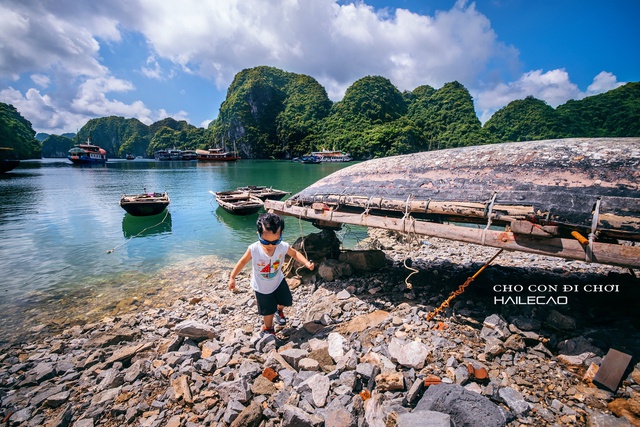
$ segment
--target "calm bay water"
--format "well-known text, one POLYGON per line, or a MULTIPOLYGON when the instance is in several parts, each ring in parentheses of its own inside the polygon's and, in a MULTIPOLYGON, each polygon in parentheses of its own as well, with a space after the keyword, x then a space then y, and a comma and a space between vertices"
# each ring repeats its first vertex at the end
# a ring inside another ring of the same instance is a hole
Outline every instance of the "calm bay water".
MULTIPOLYGON (((265 185, 295 193, 348 164, 328 163, 311 165, 282 161, 257 161, 245 160, 229 163, 173 162, 111 160, 103 166, 75 166, 65 159, 45 159, 34 161, 24 161, 11 173, 0 175, 0 333, 3 327, 19 327, 27 310, 32 314, 71 293, 98 286, 108 289, 117 288, 126 276, 127 286, 132 287, 142 276, 147 277, 162 268, 208 255, 235 262, 256 238, 255 223, 258 214, 245 217, 233 216, 219 208, 209 191, 224 191, 247 185, 265 185), (169 208, 162 214, 147 218, 132 217, 119 207, 118 202, 122 194, 142 193, 145 188, 149 192, 168 192, 171 200, 169 208)), ((291 243, 300 235, 300 221, 288 216, 284 238, 291 243)), ((345 236, 345 246, 365 233, 360 230, 345 236)), ((302 222, 303 233, 318 232, 309 223, 302 222)))

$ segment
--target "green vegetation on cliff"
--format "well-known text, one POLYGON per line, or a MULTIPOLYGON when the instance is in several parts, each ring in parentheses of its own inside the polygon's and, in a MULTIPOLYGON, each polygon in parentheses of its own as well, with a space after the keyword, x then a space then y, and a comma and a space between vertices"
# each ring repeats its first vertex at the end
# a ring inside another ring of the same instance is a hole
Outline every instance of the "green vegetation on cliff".
POLYGON ((41 158, 41 146, 35 138, 36 133, 33 129, 31 123, 27 120, 11 105, 0 102, 0 146, 14 149, 12 154, 19 159, 41 158))
POLYGON ((319 122, 328 114, 331 104, 324 88, 311 77, 287 72, 271 67, 257 67, 244 70, 237 74, 228 90, 226 99, 221 105, 218 119, 210 125, 211 135, 217 146, 231 149, 234 145, 243 157, 262 158, 281 158, 293 153, 302 153, 312 145, 317 136, 319 122))
POLYGON ((560 138, 571 135, 566 132, 566 128, 556 111, 544 102, 530 96, 522 100, 513 101, 505 107, 495 113, 485 124, 484 129, 498 141, 502 142, 511 141, 524 141, 546 139, 560 138))

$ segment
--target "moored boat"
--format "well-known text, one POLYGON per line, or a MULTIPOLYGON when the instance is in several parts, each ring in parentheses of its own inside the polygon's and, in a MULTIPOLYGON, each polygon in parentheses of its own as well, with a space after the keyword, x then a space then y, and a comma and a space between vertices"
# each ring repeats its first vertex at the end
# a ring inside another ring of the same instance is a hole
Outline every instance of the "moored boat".
POLYGON ((259 198, 247 192, 239 191, 231 191, 215 192, 210 191, 215 197, 216 201, 221 208, 230 213, 236 215, 248 215, 256 213, 264 206, 264 202, 259 198))
POLYGON ((208 162, 227 161, 235 161, 241 159, 235 152, 231 152, 225 151, 221 148, 209 148, 208 150, 198 149, 196 150, 197 158, 200 161, 208 162))
POLYGON ((349 162, 353 160, 353 159, 350 155, 338 150, 324 150, 320 151, 312 152, 311 155, 317 158, 322 162, 349 162))
POLYGON ((0 173, 8 172, 16 168, 20 164, 19 160, 15 158, 15 155, 12 148, 6 147, 0 147, 0 173))
POLYGON ((185 161, 187 161, 198 160, 196 151, 192 150, 182 150, 181 155, 181 159, 185 161))
POLYGON ((282 198, 291 193, 286 191, 264 186, 247 186, 243 187, 238 187, 237 191, 247 192, 263 200, 281 200, 282 198))
POLYGON ((166 192, 162 193, 146 193, 146 189, 144 194, 122 194, 119 204, 126 212, 134 216, 147 216, 156 215, 164 211, 170 203, 169 195, 166 192))
POLYGON ((299 157, 301 163, 308 164, 317 164, 321 163, 321 159, 313 155, 308 154, 303 156, 299 157))
POLYGON ((173 148, 171 149, 162 149, 154 151, 154 156, 155 160, 164 161, 186 161, 197 160, 197 153, 193 150, 182 150, 173 148))
POLYGON ((99 164, 107 162, 107 155, 106 150, 96 145, 92 144, 88 137, 86 144, 79 144, 75 146, 68 151, 68 159, 75 164, 99 164))
POLYGON ((371 160, 342 169, 315 183, 284 202, 266 201, 265 208, 311 221, 319 227, 335 228, 343 224, 357 224, 507 249, 640 269, 640 184, 640 138, 575 138, 567 139, 494 144, 425 152, 371 160), (476 228, 468 227, 464 223, 476 224, 476 228))

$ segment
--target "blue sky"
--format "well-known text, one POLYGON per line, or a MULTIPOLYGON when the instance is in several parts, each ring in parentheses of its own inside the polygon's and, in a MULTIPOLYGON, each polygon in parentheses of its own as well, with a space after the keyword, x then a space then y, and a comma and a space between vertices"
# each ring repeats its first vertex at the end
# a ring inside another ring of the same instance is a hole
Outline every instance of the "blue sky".
POLYGON ((137 118, 148 124, 169 116, 203 127, 216 118, 234 74, 246 68, 265 65, 315 77, 326 89, 331 99, 338 102, 352 83, 368 75, 383 75, 402 91, 426 84, 437 88, 455 79, 470 90, 478 116, 482 122, 513 100, 532 95, 555 107, 567 101, 605 92, 628 82, 640 82, 640 0, 617 0, 612 2, 581 0, 480 0, 475 2, 446 0, 371 0, 354 2, 341 0, 111 0, 107 2, 88 2, 73 0, 0 0, 0 101, 14 105, 38 132, 54 133, 75 132, 91 118, 113 115, 137 118))

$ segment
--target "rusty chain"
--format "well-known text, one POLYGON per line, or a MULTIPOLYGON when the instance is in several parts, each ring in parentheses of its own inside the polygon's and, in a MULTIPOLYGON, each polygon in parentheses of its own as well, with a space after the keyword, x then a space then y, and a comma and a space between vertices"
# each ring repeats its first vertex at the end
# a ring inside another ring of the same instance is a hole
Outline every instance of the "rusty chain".
POLYGON ((504 250, 501 249, 488 261, 472 276, 467 279, 457 290, 453 291, 447 299, 438 307, 426 315, 426 320, 429 321, 436 315, 442 311, 449 306, 450 302, 457 296, 461 295, 465 290, 477 276, 489 266, 500 254, 504 250))

